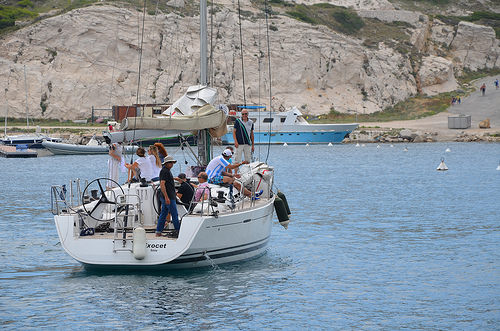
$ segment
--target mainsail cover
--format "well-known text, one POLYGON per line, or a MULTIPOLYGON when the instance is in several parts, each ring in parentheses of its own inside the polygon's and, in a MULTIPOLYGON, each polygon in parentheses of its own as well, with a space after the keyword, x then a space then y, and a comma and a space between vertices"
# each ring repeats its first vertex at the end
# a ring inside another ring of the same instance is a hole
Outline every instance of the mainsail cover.
POLYGON ((164 117, 156 117, 152 118, 146 117, 131 117, 125 118, 121 124, 121 130, 125 131, 138 130, 167 130, 190 131, 196 131, 204 129, 210 129, 210 134, 214 137, 219 137, 227 133, 227 127, 226 123, 227 115, 222 109, 216 109, 213 105, 207 104, 196 110, 189 115, 175 115, 164 117))

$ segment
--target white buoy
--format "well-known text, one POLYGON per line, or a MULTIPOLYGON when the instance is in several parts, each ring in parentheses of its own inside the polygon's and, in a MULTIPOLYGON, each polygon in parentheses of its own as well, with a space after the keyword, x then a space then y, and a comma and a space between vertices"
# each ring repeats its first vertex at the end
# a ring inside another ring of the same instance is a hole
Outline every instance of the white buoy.
POLYGON ((440 171, 444 171, 448 170, 448 168, 444 162, 444 158, 441 158, 441 163, 439 165, 436 170, 440 171))
POLYGON ((284 146, 288 146, 288 144, 286 142, 282 145, 284 146))
POLYGON ((329 144, 328 142, 328 146, 332 146, 334 145, 330 142, 329 144))
POLYGON ((395 146, 392 144, 389 146, 392 148, 395 146))
POLYGON ((499 171, 500 171, 500 161, 499 164, 497 168, 495 169, 499 171))
POLYGON ((377 146, 377 149, 381 148, 380 147, 379 143, 377 146))
POLYGON ((452 149, 448 148, 444 151, 447 152, 451 152, 451 150, 452 149))
POLYGON ((356 147, 360 147, 360 144, 358 143, 354 146, 356 147))
POLYGON ((309 143, 307 143, 306 146, 309 146, 309 143))
POLYGON ((365 147, 365 144, 362 144, 361 147, 365 147))
POLYGON ((408 152, 408 148, 406 146, 403 151, 406 152, 408 152))

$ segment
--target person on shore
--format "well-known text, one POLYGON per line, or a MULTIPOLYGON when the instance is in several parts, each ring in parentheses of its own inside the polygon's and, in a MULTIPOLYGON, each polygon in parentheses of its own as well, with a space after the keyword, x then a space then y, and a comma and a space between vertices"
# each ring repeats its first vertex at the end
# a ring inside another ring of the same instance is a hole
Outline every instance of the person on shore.
POLYGON ((159 179, 159 175, 162 167, 162 163, 158 154, 158 149, 155 145, 150 145, 148 149, 148 157, 151 163, 152 171, 152 177, 151 181, 158 181, 159 179))
POLYGON ((161 211, 158 219, 156 231, 156 236, 159 237, 164 229, 167 216, 170 212, 175 230, 173 237, 177 237, 180 229, 176 201, 176 195, 173 174, 172 176, 171 170, 173 166, 177 161, 171 156, 167 156, 164 160, 162 169, 160 173, 160 188, 161 192, 160 197, 161 207, 161 211))
POLYGON ((485 95, 486 87, 485 83, 484 82, 480 88, 482 96, 483 96, 485 95))
POLYGON ((156 146, 158 150, 158 155, 160 158, 161 163, 163 163, 165 157, 169 155, 168 154, 163 144, 158 142, 153 145, 156 146))
POLYGON ((177 191, 177 196, 185 206, 189 207, 192 201, 194 195, 195 189, 191 183, 187 180, 186 174, 182 173, 181 173, 176 177, 173 179, 177 181, 181 184, 177 191))
POLYGON ((205 200, 209 198, 209 185, 207 181, 208 180, 208 176, 206 172, 201 172, 198 174, 198 178, 199 184, 196 189, 195 197, 195 201, 197 202, 201 201, 201 200, 203 196, 203 200, 205 200))
MULTIPOLYGON (((231 158, 232 154, 230 150, 227 149, 222 152, 222 155, 216 157, 210 161, 206 168, 206 172, 208 176, 208 182, 212 184, 219 184, 223 183, 228 184, 232 184, 239 191, 242 189, 241 184, 234 180, 242 176, 238 174, 233 174, 227 171, 226 167, 227 167, 231 164, 227 161, 231 158)), ((244 196, 251 197, 251 193, 248 189, 244 188, 243 189, 244 196)), ((234 165, 236 169, 242 163, 237 163, 234 165)), ((262 193, 262 191, 258 193, 257 192, 256 197, 260 196, 262 193)))
POLYGON ((120 143, 114 143, 110 145, 108 153, 110 157, 108 161, 108 178, 112 180, 107 181, 106 189, 109 190, 113 188, 118 186, 119 176, 119 172, 121 167, 122 161, 122 157, 123 148, 120 143))
POLYGON ((497 79, 495 79, 494 84, 496 89, 500 88, 499 87, 499 80, 497 79))
POLYGON ((247 109, 243 109, 241 112, 241 119, 237 118, 234 124, 233 133, 234 144, 236 149, 234 158, 236 163, 241 162, 242 158, 242 153, 244 153, 245 160, 250 162, 252 158, 252 154, 254 151, 254 125, 252 120, 248 118, 248 114, 249 114, 247 109))
POLYGON ((139 181, 142 177, 147 181, 151 181, 153 175, 153 171, 151 163, 149 159, 145 157, 146 152, 144 148, 141 147, 137 149, 136 154, 139 158, 132 164, 125 163, 125 167, 133 172, 134 177, 139 181))

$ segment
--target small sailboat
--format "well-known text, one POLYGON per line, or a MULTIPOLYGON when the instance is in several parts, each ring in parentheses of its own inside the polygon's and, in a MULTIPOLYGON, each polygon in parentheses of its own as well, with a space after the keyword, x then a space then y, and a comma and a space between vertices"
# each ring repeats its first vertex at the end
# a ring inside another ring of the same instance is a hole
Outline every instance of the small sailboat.
POLYGON ((499 164, 496 169, 496 170, 500 171, 500 161, 499 164))

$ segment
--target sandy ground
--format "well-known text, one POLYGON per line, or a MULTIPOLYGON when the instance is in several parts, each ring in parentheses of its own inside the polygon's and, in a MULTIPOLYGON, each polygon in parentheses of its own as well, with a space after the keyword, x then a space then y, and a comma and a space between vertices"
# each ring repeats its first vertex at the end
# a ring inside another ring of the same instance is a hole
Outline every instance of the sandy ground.
POLYGON ((455 137, 463 132, 469 135, 479 135, 500 133, 500 89, 495 89, 494 83, 495 77, 488 77, 476 81, 472 84, 477 87, 477 90, 467 97, 463 99, 460 105, 450 106, 447 112, 440 113, 423 119, 402 121, 378 122, 368 122, 360 123, 360 126, 369 127, 378 127, 386 129, 398 129, 403 128, 423 132, 433 132, 437 133, 437 139, 441 141, 446 140, 453 140, 455 137), (467 129, 448 129, 448 117, 457 115, 458 114, 471 115, 471 128, 467 129), (491 119, 490 120, 491 129, 479 129, 479 123, 487 118, 491 119), (483 97, 478 87, 484 83, 486 84, 486 92, 483 97))

